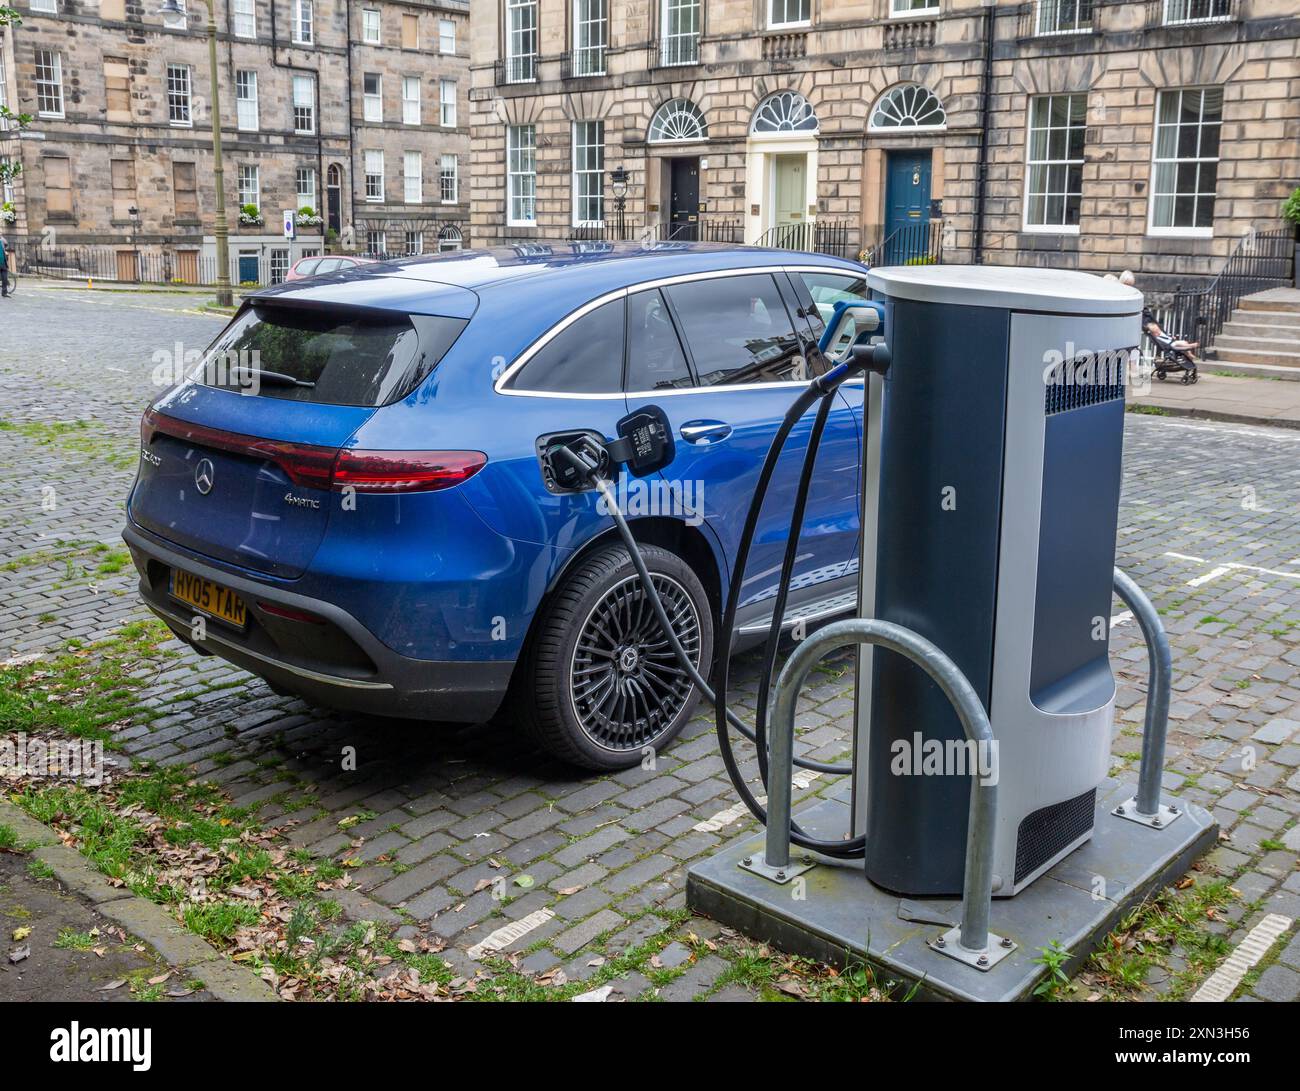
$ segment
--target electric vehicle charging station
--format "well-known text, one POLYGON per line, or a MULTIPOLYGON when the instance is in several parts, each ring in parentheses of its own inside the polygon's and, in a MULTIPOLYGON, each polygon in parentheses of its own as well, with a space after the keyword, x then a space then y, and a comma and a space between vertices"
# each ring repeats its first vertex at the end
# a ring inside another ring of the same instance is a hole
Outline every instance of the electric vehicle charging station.
POLYGON ((974 1000, 1025 999, 1046 970, 1034 960, 1055 941, 1075 968, 1128 909, 1183 872, 1218 837, 1215 819, 1200 807, 1160 798, 1170 680, 1170 650, 1155 608, 1114 562, 1121 482, 1125 385, 1139 339, 1140 293, 1081 273, 1000 267, 920 266, 871 270, 869 302, 839 302, 817 349, 830 366, 797 395, 772 440, 732 565, 719 645, 729 642, 757 521, 776 462, 796 421, 817 404, 791 520, 752 729, 727 707, 728 656, 719 655, 713 686, 679 643, 608 480, 616 465, 642 477, 672 463, 674 437, 661 409, 642 405, 618 423, 616 440, 581 427, 538 437, 536 450, 548 490, 601 491, 678 661, 715 709, 721 756, 738 794, 766 830, 739 838, 687 872, 688 906, 782 950, 831 962, 864 961, 937 997, 974 1000), (858 618, 834 622, 799 641, 774 684, 770 685, 821 429, 838 386, 860 374, 865 382, 858 618), (794 754, 797 701, 810 671, 829 651, 858 647, 852 763, 834 766, 794 754), (1130 607, 1146 639, 1150 665, 1141 765, 1135 786, 1108 777, 1116 690, 1108 659, 1112 595, 1130 607), (794 766, 848 777, 847 785, 791 814, 794 766), (732 728, 755 742, 767 809, 749 785, 731 748, 732 728))
POLYGON ((1113 567, 1121 478, 1126 367, 1139 338, 1140 293, 1089 274, 1001 267, 920 266, 873 269, 867 278, 893 365, 866 378, 859 620, 831 624, 799 644, 776 684, 772 718, 767 833, 742 837, 687 873, 690 907, 789 952, 834 962, 860 958, 941 998, 1003 1000, 1026 998, 1044 969, 1033 961, 1053 940, 1069 951, 1075 968, 1128 908, 1187 869, 1217 838, 1217 824, 1202 808, 1160 800, 1170 657, 1158 616, 1138 587, 1113 567), (863 840, 862 862, 790 852, 790 777, 797 692, 817 659, 849 643, 859 647, 852 776, 847 789, 798 813, 799 826, 823 839, 863 840), (1108 778, 1116 692, 1107 654, 1112 592, 1131 607, 1147 639, 1152 663, 1139 785, 1108 778), (968 755, 968 768, 928 767, 935 753, 968 755))

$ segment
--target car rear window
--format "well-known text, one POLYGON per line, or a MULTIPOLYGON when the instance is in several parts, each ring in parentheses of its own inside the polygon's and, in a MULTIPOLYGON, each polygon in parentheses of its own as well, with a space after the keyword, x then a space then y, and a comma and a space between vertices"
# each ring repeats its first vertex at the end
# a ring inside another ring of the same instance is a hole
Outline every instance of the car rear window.
POLYGON ((253 306, 239 314, 208 350, 195 377, 206 385, 267 397, 316 403, 368 406, 386 405, 405 396, 434 368, 467 323, 459 319, 429 316, 349 314, 345 308, 322 312, 270 306, 253 306))

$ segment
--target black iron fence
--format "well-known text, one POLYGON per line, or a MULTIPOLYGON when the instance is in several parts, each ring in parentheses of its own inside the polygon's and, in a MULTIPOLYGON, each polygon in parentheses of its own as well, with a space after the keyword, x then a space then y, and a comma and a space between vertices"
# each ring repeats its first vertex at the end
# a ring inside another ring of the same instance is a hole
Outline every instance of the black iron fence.
POLYGON ((561 75, 563 79, 580 78, 606 75, 606 47, 602 45, 594 45, 571 50, 562 56, 561 75))
POLYGON ((743 243, 743 222, 738 218, 731 219, 702 216, 693 222, 661 223, 654 226, 648 237, 655 242, 705 242, 739 244, 743 243))
POLYGON ((1099 33, 1101 0, 1032 0, 1019 10, 1018 38, 1023 39, 1038 37, 1099 33))
POLYGON ((698 32, 683 32, 664 36, 651 40, 648 44, 650 55, 650 67, 657 68, 698 64, 700 60, 700 37, 698 32))
POLYGON ((1246 235, 1229 256, 1222 271, 1206 286, 1187 289, 1177 288, 1165 298, 1158 298, 1151 308, 1162 330, 1172 335, 1200 342, 1203 351, 1211 346, 1243 297, 1271 288, 1291 286, 1294 277, 1295 245, 1294 228, 1288 227, 1246 235))
MULTIPOLYGON (((216 256, 203 254, 199 251, 116 248, 105 246, 53 247, 17 242, 9 247, 11 261, 19 274, 56 279, 104 281, 162 285, 212 285, 217 281, 216 256)), ((270 278, 270 255, 260 261, 258 281, 265 284, 270 278)), ((239 284, 239 265, 236 256, 231 256, 231 281, 239 284)))
POLYGON ((902 225, 882 240, 864 249, 860 259, 868 266, 941 264, 943 256, 943 221, 939 220, 902 225))
POLYGON ((820 253, 841 257, 850 257, 849 236, 849 220, 817 220, 812 222, 777 225, 767 231, 756 240, 755 246, 820 253))
POLYGON ((494 62, 494 83, 498 86, 521 83, 531 83, 537 80, 538 55, 534 54, 517 55, 499 59, 494 62))

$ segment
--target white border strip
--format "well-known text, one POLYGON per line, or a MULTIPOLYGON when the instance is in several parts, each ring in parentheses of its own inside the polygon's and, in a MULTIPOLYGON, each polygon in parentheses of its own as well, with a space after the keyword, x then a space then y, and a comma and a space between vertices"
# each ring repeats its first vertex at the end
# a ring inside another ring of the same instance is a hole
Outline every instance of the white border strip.
POLYGON ((1222 1002, 1228 1000, 1249 971, 1263 958, 1280 937, 1286 933, 1294 922, 1291 918, 1276 914, 1269 914, 1258 923, 1228 957, 1190 998, 1190 1002, 1222 1002))

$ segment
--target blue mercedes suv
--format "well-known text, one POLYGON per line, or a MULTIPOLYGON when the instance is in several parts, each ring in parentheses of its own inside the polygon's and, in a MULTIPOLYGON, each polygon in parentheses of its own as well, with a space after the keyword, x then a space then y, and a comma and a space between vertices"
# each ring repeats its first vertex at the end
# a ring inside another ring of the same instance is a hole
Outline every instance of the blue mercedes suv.
MULTIPOLYGON (((385 716, 478 723, 505 709, 558 757, 593 770, 627 767, 680 731, 697 697, 645 599, 629 557, 598 494, 552 492, 538 463, 538 437, 569 429, 615 434, 616 421, 646 403, 662 408, 674 431, 675 459, 655 476, 620 479, 616 491, 684 646, 708 669, 736 545, 772 433, 801 385, 830 366, 816 346, 835 301, 866 298, 864 267, 824 255, 697 244, 572 243, 474 251, 370 264, 345 273, 282 284, 250 296, 186 379, 157 398, 142 418, 139 472, 128 501, 124 535, 139 573, 141 596, 183 641, 262 676, 274 690, 328 706, 385 716)), ((785 625, 844 612, 855 602, 862 384, 844 385, 822 439, 785 625)), ((767 629, 811 415, 791 437, 758 522, 732 650, 760 640, 767 629)))

